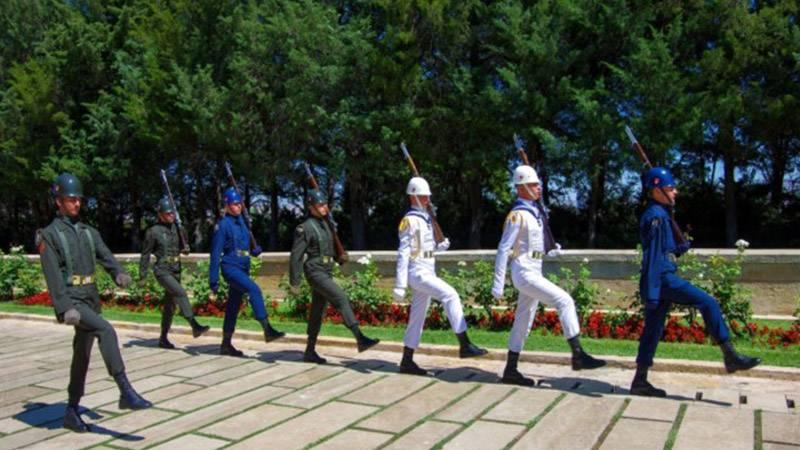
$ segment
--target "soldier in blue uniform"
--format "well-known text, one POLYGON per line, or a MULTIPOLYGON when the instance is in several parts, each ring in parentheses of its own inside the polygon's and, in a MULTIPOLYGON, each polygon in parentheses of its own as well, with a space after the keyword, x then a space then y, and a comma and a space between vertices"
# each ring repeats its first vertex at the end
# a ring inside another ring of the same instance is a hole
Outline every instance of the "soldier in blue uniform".
POLYGON ((760 364, 761 360, 738 354, 731 343, 728 329, 717 301, 707 293, 676 275, 677 268, 670 255, 680 256, 690 249, 690 240, 680 244, 676 243, 669 211, 670 205, 674 205, 678 191, 671 173, 666 168, 654 167, 644 174, 643 181, 643 190, 648 197, 648 203, 640 219, 639 228, 643 252, 640 282, 640 294, 645 305, 645 322, 640 342, 637 359, 637 369, 630 391, 635 395, 666 397, 666 392, 651 385, 647 380, 648 369, 652 366, 654 354, 663 331, 666 317, 672 303, 691 306, 701 312, 707 331, 722 349, 726 370, 730 373, 740 370, 746 370, 760 364))
POLYGON ((220 267, 223 276, 230 287, 223 326, 223 339, 219 354, 241 357, 243 353, 232 346, 231 341, 235 328, 242 297, 247 294, 254 316, 262 326, 266 343, 283 337, 285 333, 276 330, 269 323, 261 289, 250 277, 250 256, 258 257, 262 250, 257 246, 250 251, 250 232, 242 214, 243 203, 238 191, 231 187, 223 193, 226 214, 215 227, 210 258, 209 283, 211 291, 215 294, 218 292, 220 267))

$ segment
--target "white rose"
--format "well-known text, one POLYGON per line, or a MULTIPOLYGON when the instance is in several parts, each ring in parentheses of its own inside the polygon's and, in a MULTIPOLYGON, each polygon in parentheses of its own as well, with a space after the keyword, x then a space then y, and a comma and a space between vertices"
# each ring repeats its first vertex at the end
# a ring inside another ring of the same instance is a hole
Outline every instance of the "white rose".
POLYGON ((747 241, 743 239, 740 239, 735 242, 735 246, 740 249, 745 249, 749 247, 750 245, 751 244, 747 241))
POLYGON ((357 260, 357 263, 361 265, 367 265, 370 263, 370 259, 368 257, 364 256, 363 256, 357 260))
POLYGON ((585 257, 582 259, 582 263, 584 264, 588 264, 589 263, 589 259, 585 257))
POLYGON ((458 261, 457 265, 461 267, 464 267, 468 264, 464 261, 458 261))

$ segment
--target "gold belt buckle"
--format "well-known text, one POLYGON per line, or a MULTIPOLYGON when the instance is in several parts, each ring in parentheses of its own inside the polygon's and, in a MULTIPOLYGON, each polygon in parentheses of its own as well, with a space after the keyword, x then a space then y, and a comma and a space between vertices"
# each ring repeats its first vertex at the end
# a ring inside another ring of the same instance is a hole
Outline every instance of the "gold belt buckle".
POLYGON ((245 257, 249 256, 249 252, 245 250, 237 250, 237 255, 241 257, 245 257))
POLYGON ((325 264, 329 264, 332 262, 332 258, 329 256, 322 256, 321 259, 322 263, 325 264))
POLYGON ((531 254, 531 258, 534 259, 543 259, 545 253, 537 251, 533 251, 531 254))
POLYGON ((73 275, 71 281, 72 281, 72 285, 77 286, 81 286, 91 284, 93 283, 93 276, 89 275, 84 276, 78 275, 73 275))

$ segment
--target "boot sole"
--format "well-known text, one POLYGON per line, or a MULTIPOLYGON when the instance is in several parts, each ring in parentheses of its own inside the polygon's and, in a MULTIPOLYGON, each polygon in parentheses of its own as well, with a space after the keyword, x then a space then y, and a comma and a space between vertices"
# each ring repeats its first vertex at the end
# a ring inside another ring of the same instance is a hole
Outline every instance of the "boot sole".
POLYGON ((284 335, 267 337, 265 335, 265 342, 267 343, 275 341, 281 339, 285 337, 285 333, 284 335))
POLYGON ((760 360, 759 362, 750 366, 740 367, 730 367, 726 366, 726 371, 729 375, 738 371, 744 371, 752 369, 761 364, 760 360))
POLYGON ((459 356, 461 359, 474 358, 482 356, 488 354, 488 351, 484 350, 483 351, 479 353, 461 354, 460 352, 459 356))
POLYGON ((576 371, 585 370, 592 370, 604 367, 608 364, 604 362, 602 364, 594 366, 588 367, 587 367, 572 365, 572 370, 576 371))
POLYGON ((204 335, 211 330, 209 326, 198 333, 195 333, 193 330, 192 334, 194 338, 197 338, 204 335))
POLYGON ((531 387, 535 386, 535 381, 533 380, 524 380, 504 378, 500 378, 502 379, 500 380, 502 384, 522 386, 525 387, 531 387))
POLYGON ((370 345, 366 346, 358 346, 358 352, 361 353, 370 349, 374 347, 379 344, 380 340, 377 340, 376 342, 370 345))
POLYGON ((400 368, 399 373, 403 374, 421 376, 427 376, 430 374, 426 371, 422 371, 422 372, 411 369, 406 369, 400 368))
POLYGON ((150 408, 154 405, 151 404, 135 407, 133 405, 129 405, 122 402, 118 402, 118 408, 122 410, 141 410, 150 408))

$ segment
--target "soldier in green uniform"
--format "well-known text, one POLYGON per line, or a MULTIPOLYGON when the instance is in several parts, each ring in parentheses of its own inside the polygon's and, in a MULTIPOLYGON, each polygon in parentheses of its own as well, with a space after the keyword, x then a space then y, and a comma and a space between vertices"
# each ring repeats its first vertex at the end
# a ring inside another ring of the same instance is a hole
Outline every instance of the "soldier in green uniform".
POLYGON ((113 278, 117 285, 124 288, 132 281, 105 244, 97 230, 81 222, 79 216, 83 193, 81 182, 70 173, 63 173, 56 178, 52 186, 52 192, 58 214, 51 224, 37 232, 37 245, 44 275, 58 321, 74 327, 73 352, 68 390, 68 401, 64 418, 64 427, 79 432, 89 431, 89 427, 80 417, 79 402, 84 392, 84 386, 94 339, 98 338, 100 350, 109 374, 115 379, 120 391, 119 409, 142 409, 152 407, 151 403, 143 398, 133 389, 126 376, 115 330, 102 316, 99 294, 95 282, 95 266, 98 262, 113 278))
POLYGON ((173 319, 176 303, 180 309, 181 314, 189 323, 192 329, 192 334, 196 338, 208 331, 210 327, 199 324, 195 318, 186 292, 180 283, 181 269, 180 250, 180 240, 177 226, 175 222, 176 216, 175 211, 168 197, 163 197, 157 206, 159 222, 148 229, 146 233, 140 260, 139 279, 139 284, 144 285, 150 265, 150 258, 151 254, 156 256, 156 262, 153 268, 154 275, 159 283, 166 291, 162 314, 161 331, 158 346, 167 349, 176 348, 168 339, 168 335, 173 319))
POLYGON ((379 340, 365 337, 360 330, 359 324, 352 310, 346 293, 334 281, 332 275, 335 254, 333 240, 333 232, 324 218, 328 213, 327 199, 320 190, 311 190, 306 197, 310 216, 296 228, 290 259, 290 285, 295 293, 301 282, 301 267, 312 290, 312 302, 307 331, 308 336, 307 345, 304 355, 304 361, 321 364, 327 361, 316 353, 315 347, 327 301, 341 312, 345 324, 356 338, 358 351, 362 352, 377 344, 379 340))

